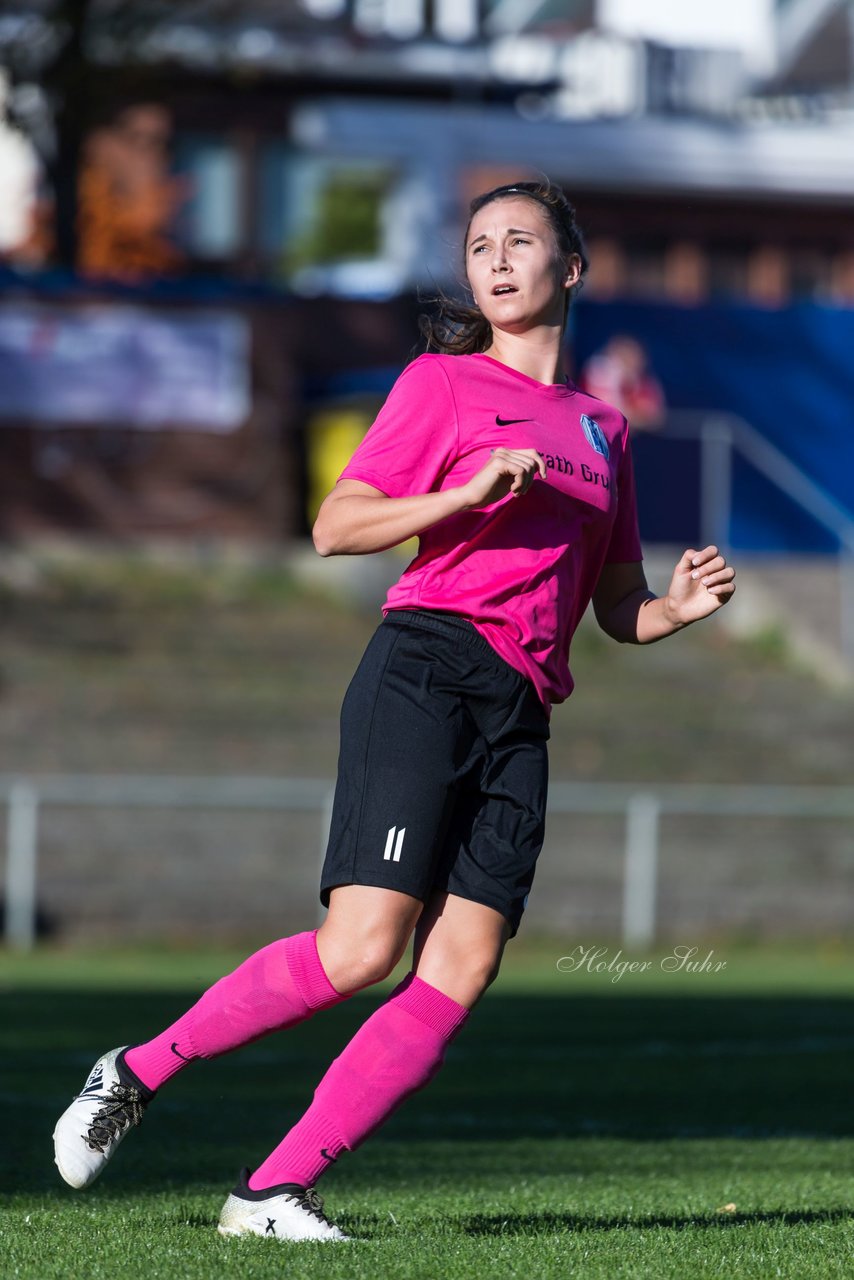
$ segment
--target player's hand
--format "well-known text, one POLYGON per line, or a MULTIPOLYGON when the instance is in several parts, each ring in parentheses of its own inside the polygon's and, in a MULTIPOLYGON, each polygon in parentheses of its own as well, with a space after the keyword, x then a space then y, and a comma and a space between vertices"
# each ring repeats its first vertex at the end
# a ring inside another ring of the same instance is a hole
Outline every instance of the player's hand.
POLYGON ((686 550, 675 568, 666 599, 666 611, 675 622, 684 625, 707 617, 729 601, 735 590, 735 572, 715 546, 709 546, 700 551, 686 550))
POLYGON ((514 449, 501 447, 493 451, 487 464, 462 488, 467 507, 480 507, 489 505, 502 499, 509 493, 516 497, 523 496, 538 475, 546 479, 546 468, 543 456, 533 449, 514 449))

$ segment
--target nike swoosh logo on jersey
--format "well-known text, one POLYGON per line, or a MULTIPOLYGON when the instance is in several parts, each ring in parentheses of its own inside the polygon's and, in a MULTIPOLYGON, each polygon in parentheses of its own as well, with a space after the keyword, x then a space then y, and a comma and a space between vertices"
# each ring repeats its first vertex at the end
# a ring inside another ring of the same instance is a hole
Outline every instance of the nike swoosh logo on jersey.
POLYGON ((495 421, 497 426, 504 426, 530 422, 534 420, 528 419, 503 419, 500 415, 496 415, 495 421))

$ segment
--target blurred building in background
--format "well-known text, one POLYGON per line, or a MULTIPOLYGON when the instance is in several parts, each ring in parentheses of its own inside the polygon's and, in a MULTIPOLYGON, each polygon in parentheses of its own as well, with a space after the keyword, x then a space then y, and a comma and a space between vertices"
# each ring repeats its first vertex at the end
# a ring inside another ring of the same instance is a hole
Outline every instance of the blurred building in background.
POLYGON ((0 411, 2 530, 9 535, 66 527, 125 535, 159 532, 277 538, 305 531, 313 502, 357 439, 415 342, 418 295, 459 286, 459 240, 470 195, 498 182, 544 172, 566 185, 586 230, 593 264, 571 334, 577 368, 617 332, 643 342, 673 412, 697 415, 693 454, 684 443, 666 454, 668 430, 660 431, 638 473, 652 496, 642 509, 661 511, 655 486, 692 477, 693 496, 665 528, 652 523, 646 535, 667 541, 703 533, 753 548, 836 551, 845 541, 854 335, 854 17, 846 0, 722 0, 713 7, 638 0, 267 0, 111 4, 104 0, 19 0, 0 16, 0 60, 8 78, 0 164, 9 199, 0 219, 0 373, 5 393, 0 411), (755 466, 725 462, 726 500, 701 517, 701 434, 710 413, 743 420, 800 470, 836 513, 818 522, 755 466))
MULTIPOLYGON (((774 306, 792 298, 854 299, 850 158, 854 129, 851 8, 844 0, 762 0, 676 7, 654 0, 312 0, 156 5, 43 2, 11 4, 0 26, 0 58, 14 74, 11 115, 35 143, 63 213, 68 213, 69 164, 75 200, 92 204, 94 152, 116 170, 100 228, 78 224, 76 253, 65 260, 94 275, 111 273, 99 259, 106 225, 130 200, 155 241, 158 227, 171 230, 186 272, 212 271, 311 293, 385 297, 419 285, 451 282, 459 271, 452 252, 466 195, 496 175, 540 168, 565 181, 577 200, 596 251, 590 292, 665 296, 691 302, 711 295, 738 296, 774 306), (183 201, 165 175, 156 195, 156 149, 168 142, 173 172, 183 180, 183 201)), ((3 235, 3 254, 14 262, 33 232, 3 235)), ((169 268, 162 244, 149 265, 152 277, 169 268)), ((27 209, 36 217, 38 180, 31 175, 27 209)), ((61 258, 70 238, 66 227, 58 240, 61 258)))

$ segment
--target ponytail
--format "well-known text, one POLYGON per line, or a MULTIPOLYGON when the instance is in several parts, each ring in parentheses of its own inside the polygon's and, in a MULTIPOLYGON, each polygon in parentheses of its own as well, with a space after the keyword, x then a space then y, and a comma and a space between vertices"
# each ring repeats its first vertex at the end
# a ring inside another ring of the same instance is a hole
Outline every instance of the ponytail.
POLYGON ((435 308, 435 315, 422 314, 418 320, 418 327, 424 341, 426 352, 437 351, 444 354, 463 355, 485 352, 492 343, 492 326, 476 306, 468 305, 441 293, 431 301, 435 308))

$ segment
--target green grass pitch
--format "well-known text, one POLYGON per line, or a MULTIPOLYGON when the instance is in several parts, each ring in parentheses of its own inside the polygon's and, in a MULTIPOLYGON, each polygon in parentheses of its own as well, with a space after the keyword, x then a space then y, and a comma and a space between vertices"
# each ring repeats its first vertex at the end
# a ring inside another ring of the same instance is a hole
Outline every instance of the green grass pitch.
POLYGON ((510 944, 501 976, 450 1051, 446 1066, 427 1091, 410 1100, 364 1148, 343 1158, 320 1184, 330 1217, 359 1239, 342 1246, 220 1239, 214 1229, 222 1202, 242 1164, 256 1164, 304 1108, 321 1073, 380 997, 368 992, 294 1030, 178 1076, 122 1147, 106 1176, 85 1194, 65 1188, 52 1165, 51 1127, 97 1055, 109 1047, 154 1033, 185 1008, 198 991, 241 957, 234 954, 144 952, 62 953, 0 958, 4 1205, 0 1221, 0 1277, 26 1280, 249 1277, 446 1280, 563 1279, 837 1278, 854 1276, 852 1065, 854 1061, 854 955, 843 949, 714 952, 727 966, 718 972, 662 972, 663 945, 643 972, 560 972, 556 964, 568 945, 520 939, 510 944))

